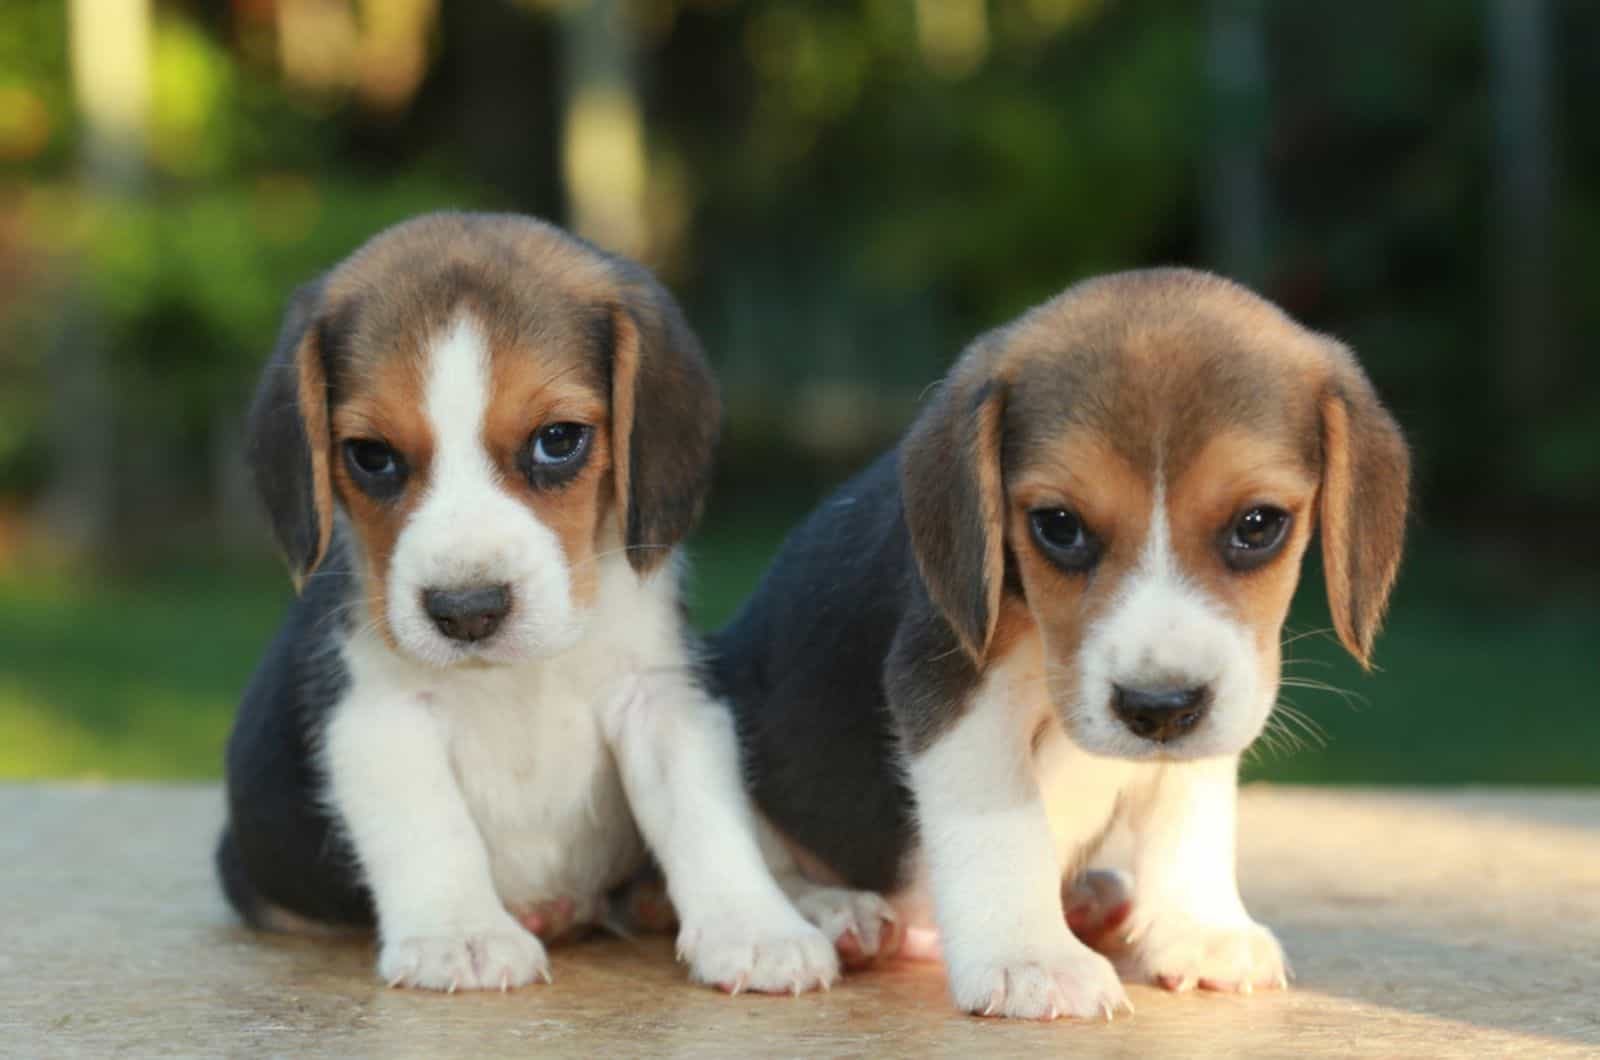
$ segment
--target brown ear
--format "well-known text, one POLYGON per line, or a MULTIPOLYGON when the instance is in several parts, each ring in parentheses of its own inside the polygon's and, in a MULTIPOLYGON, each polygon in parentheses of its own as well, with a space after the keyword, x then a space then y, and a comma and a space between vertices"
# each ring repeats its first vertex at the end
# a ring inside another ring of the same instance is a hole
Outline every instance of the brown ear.
POLYGON ((1324 462, 1320 507, 1323 560, 1328 596, 1335 628, 1342 643, 1364 668, 1369 668, 1372 649, 1399 567, 1407 517, 1411 457, 1400 430, 1352 358, 1342 350, 1344 364, 1321 403, 1324 462))
POLYGON ((973 660, 982 665, 996 626, 1004 577, 1004 505, 1001 440, 1005 397, 1003 383, 988 377, 987 358, 977 349, 967 354, 913 425, 900 449, 900 479, 905 519, 919 572, 931 598, 973 660))
POLYGON ((716 386, 700 345, 671 296, 640 268, 632 275, 622 302, 611 312, 613 468, 617 501, 630 565, 641 575, 655 570, 697 522, 709 489, 722 411, 716 386))
POLYGON ((247 458, 254 474, 255 484, 298 590, 324 559, 331 538, 333 505, 329 460, 330 432, 327 403, 327 386, 317 324, 322 298, 322 282, 318 281, 302 286, 293 294, 273 353, 258 384, 249 417, 247 458))

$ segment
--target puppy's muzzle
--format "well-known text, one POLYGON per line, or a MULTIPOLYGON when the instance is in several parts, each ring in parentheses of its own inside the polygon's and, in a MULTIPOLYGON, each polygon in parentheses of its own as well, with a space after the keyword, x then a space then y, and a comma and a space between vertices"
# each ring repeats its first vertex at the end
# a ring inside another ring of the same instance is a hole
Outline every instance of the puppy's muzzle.
POLYGON ((1210 687, 1205 685, 1183 688, 1136 688, 1114 685, 1112 709, 1126 727, 1137 736, 1159 743, 1166 743, 1182 737, 1196 727, 1209 708, 1212 696, 1210 687))
POLYGON ((512 596, 510 586, 504 583, 455 589, 426 589, 422 595, 423 607, 441 633, 452 640, 468 643, 483 641, 496 633, 511 608, 512 596))

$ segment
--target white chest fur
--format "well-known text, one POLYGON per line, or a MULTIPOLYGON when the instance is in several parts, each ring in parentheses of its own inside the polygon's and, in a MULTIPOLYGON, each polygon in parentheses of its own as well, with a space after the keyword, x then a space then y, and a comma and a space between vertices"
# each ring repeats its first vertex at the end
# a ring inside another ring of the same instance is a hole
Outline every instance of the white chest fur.
POLYGON ((486 845, 496 890, 510 907, 567 895, 583 902, 615 885, 637 866, 643 852, 611 753, 601 732, 600 713, 618 683, 578 649, 544 666, 464 674, 434 698, 432 707, 447 735, 452 768, 463 797, 486 845))
POLYGON ((1118 811, 1129 790, 1143 785, 1154 770, 1149 764, 1089 755, 1070 740, 1057 723, 1050 724, 1041 738, 1033 761, 1056 849, 1057 859, 1066 874, 1082 868, 1114 822, 1118 811))
MULTIPOLYGON (((577 645, 557 655, 512 666, 427 667, 397 654, 373 632, 359 633, 342 647, 351 680, 350 689, 330 719, 325 761, 336 807, 348 815, 367 790, 414 782, 452 789, 426 792, 427 800, 453 800, 462 805, 486 852, 494 887, 502 903, 511 908, 568 896, 584 907, 639 866, 645 854, 602 723, 607 710, 636 687, 639 675, 665 668, 681 671, 688 666, 670 568, 642 583, 624 561, 603 570, 596 602, 577 645)), ((383 828, 367 830, 398 844, 406 841, 407 822, 395 819, 383 828)), ((359 811, 368 819, 382 808, 367 806, 359 811)), ((428 849, 415 849, 410 856, 429 859, 428 849)))
MULTIPOLYGON (((1089 754, 1069 738, 1047 697, 1039 638, 1025 639, 1001 662, 991 668, 968 708, 969 715, 945 738, 950 742, 939 754, 937 785, 1015 790, 1021 799, 1036 791, 1048 822, 1058 874, 1080 871, 1113 824, 1129 797, 1145 789, 1158 770, 1156 764, 1089 754), (1026 747, 1026 754, 1013 758, 1012 748, 1026 747)), ((919 857, 910 891, 896 898, 896 904, 913 924, 931 923, 926 859, 919 857)))

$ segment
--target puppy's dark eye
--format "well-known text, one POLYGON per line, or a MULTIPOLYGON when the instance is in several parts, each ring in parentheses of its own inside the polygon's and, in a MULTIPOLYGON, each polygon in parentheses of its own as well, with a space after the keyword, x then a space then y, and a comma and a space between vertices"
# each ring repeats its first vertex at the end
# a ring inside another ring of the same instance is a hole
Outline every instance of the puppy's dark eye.
POLYGON ((590 447, 594 428, 584 424, 563 421, 542 426, 530 437, 519 458, 519 467, 527 481, 533 486, 540 489, 560 487, 575 476, 584 463, 590 447))
POLYGON ((576 458, 586 447, 591 431, 587 426, 569 421, 543 426, 535 435, 533 441, 532 459, 538 465, 557 465, 566 463, 576 458))
POLYGON ((1034 538, 1041 549, 1052 562, 1066 570, 1074 572, 1086 571, 1095 565, 1100 555, 1100 544, 1076 514, 1064 508, 1041 508, 1028 512, 1034 538))
POLYGON ((350 439, 343 444, 345 460, 353 482, 364 492, 376 499, 385 500, 398 495, 403 489, 408 472, 404 459, 392 447, 380 441, 368 439, 350 439))
POLYGON ((1229 529, 1223 551, 1225 560, 1234 570, 1248 570, 1260 566, 1275 555, 1286 538, 1291 519, 1289 513, 1276 507, 1263 505, 1250 508, 1237 517, 1229 529))

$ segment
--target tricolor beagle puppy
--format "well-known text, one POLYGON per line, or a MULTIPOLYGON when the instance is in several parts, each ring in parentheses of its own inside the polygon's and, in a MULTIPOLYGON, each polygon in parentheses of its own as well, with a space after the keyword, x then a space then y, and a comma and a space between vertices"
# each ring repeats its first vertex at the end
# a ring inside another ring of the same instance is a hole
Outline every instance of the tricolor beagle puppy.
POLYGON ((655 853, 681 924, 680 949, 695 979, 738 989, 796 991, 829 982, 838 972, 833 945, 793 908, 765 867, 740 779, 732 719, 703 692, 680 604, 675 547, 696 520, 709 479, 720 404, 699 346, 674 302, 647 272, 527 217, 439 213, 393 227, 295 295, 251 412, 249 456, 277 536, 302 591, 246 692, 227 752, 229 821, 217 855, 224 890, 245 921, 265 929, 308 930, 377 924, 379 974, 389 982, 436 989, 505 988, 549 978, 546 938, 598 920, 605 897, 655 853))
POLYGON ((1284 985, 1287 965, 1275 937, 1246 913, 1235 883, 1235 795, 1238 758, 1262 730, 1279 694, 1280 633, 1312 530, 1318 524, 1335 629, 1349 651, 1366 664, 1401 556, 1410 463, 1402 436, 1349 351, 1231 282, 1191 270, 1151 270, 1086 281, 971 344, 898 447, 827 500, 787 541, 753 598, 713 643, 715 685, 734 707, 753 793, 769 824, 769 857, 799 902, 817 884, 841 884, 890 894, 911 937, 937 937, 956 1004, 970 1012, 1030 1018, 1109 1016, 1128 1001, 1112 965, 1069 933, 1062 911, 1062 880, 1073 880, 1115 823, 1134 836, 1130 956, 1136 975, 1175 988, 1241 990, 1284 985))

